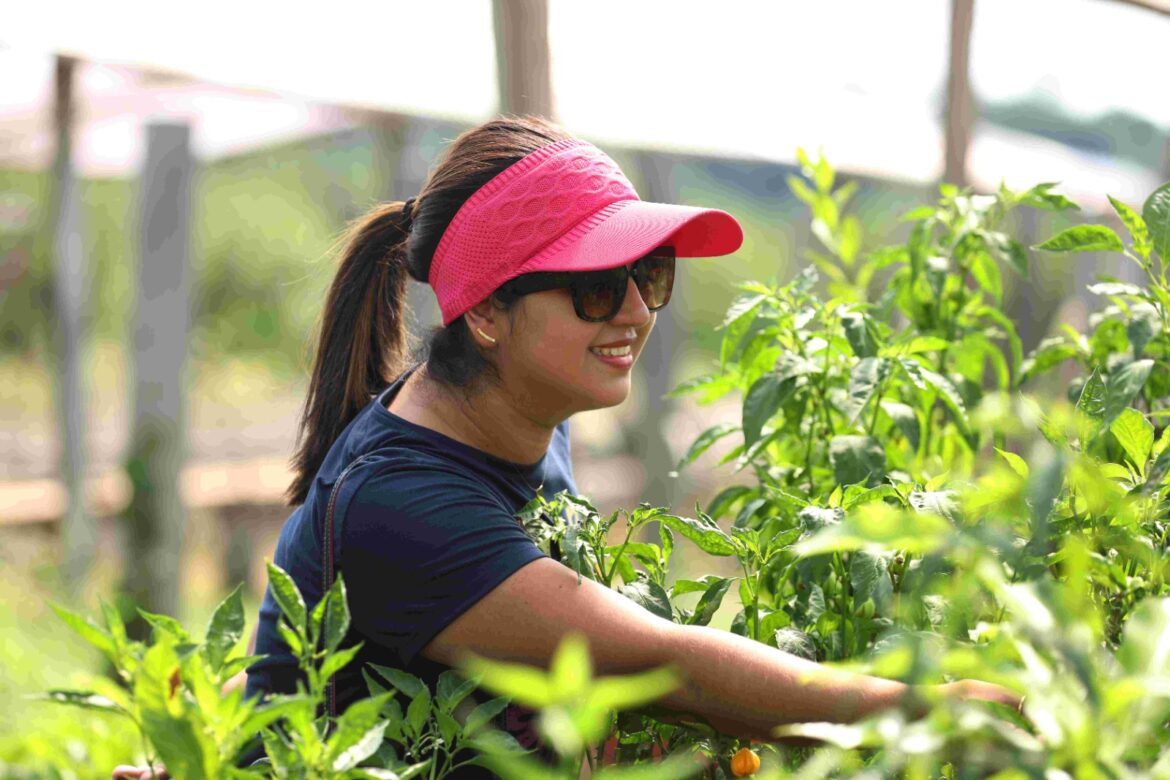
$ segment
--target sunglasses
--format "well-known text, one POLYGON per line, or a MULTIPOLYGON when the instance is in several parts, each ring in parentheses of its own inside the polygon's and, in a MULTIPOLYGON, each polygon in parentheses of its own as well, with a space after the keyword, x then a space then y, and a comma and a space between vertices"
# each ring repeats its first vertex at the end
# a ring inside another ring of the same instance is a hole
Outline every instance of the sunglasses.
POLYGON ((590 322, 603 322, 611 320, 622 308, 628 287, 628 280, 632 277, 644 303, 651 312, 661 309, 669 302, 673 286, 676 258, 674 247, 658 248, 628 265, 605 270, 572 272, 534 272, 517 277, 503 284, 495 293, 495 297, 507 305, 523 295, 546 290, 568 288, 571 294, 575 311, 580 319, 590 322))

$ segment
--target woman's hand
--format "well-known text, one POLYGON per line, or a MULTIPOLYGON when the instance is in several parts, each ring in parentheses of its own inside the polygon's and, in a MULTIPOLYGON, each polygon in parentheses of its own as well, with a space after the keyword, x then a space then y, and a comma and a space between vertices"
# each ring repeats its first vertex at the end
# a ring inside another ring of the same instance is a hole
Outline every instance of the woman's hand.
POLYGON ((161 765, 154 769, 150 767, 137 767, 126 765, 119 765, 113 771, 112 780, 169 780, 170 776, 167 772, 165 766, 161 765))
POLYGON ((955 682, 939 685, 938 689, 945 697, 961 700, 973 699, 987 701, 1004 705, 1018 711, 1022 710, 1023 697, 1008 689, 992 683, 969 679, 964 679, 955 682))

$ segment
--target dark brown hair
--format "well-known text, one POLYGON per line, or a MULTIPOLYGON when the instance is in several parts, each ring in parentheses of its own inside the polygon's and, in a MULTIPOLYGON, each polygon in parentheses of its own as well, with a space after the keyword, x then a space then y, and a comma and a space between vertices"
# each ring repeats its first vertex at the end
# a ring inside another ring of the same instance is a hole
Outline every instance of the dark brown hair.
MULTIPOLYGON (((405 317, 406 275, 426 283, 434 253, 443 234, 461 206, 477 190, 509 166, 540 147, 572 137, 558 126, 536 117, 494 119, 459 135, 432 169, 413 206, 411 225, 406 231, 402 202, 382 203, 351 224, 341 238, 339 266, 325 301, 310 384, 298 431, 297 450, 293 459, 294 479, 286 495, 291 505, 303 504, 318 470, 335 440, 363 407, 406 368, 408 356, 405 317)), ((464 389, 495 369, 474 342, 462 316, 447 326, 433 329, 424 351, 427 373, 450 387, 464 389)))

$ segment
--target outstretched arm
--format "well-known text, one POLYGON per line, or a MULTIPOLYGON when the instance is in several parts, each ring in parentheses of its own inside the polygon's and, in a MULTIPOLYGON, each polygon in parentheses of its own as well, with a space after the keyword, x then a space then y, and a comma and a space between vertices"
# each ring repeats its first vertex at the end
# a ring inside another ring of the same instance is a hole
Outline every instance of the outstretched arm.
MULTIPOLYGON (((640 671, 669 664, 679 669, 687 680, 684 686, 659 703, 673 710, 702 717, 722 731, 743 737, 770 738, 771 730, 779 724, 810 721, 852 722, 878 710, 895 706, 910 690, 904 683, 828 668, 737 635, 705 627, 678 625, 654 615, 612 590, 590 580, 578 581, 576 573, 550 559, 541 559, 524 566, 443 630, 422 652, 426 658, 455 667, 467 653, 546 667, 563 635, 574 631, 586 635, 598 672, 610 674, 640 671)), ((1013 693, 994 685, 969 681, 940 688, 942 694, 994 700, 1013 706, 1018 702, 1013 693)))

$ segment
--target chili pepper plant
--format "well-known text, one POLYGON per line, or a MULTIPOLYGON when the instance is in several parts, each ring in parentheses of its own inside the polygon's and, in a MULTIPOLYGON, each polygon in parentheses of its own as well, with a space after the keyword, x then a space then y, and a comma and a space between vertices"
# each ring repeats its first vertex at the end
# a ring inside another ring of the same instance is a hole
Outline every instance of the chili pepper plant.
POLYGON ((270 583, 285 616, 282 632, 305 672, 301 691, 260 704, 218 692, 225 680, 252 660, 235 651, 243 621, 237 592, 219 607, 201 643, 165 616, 147 616, 156 629, 152 643, 132 642, 109 609, 104 628, 63 610, 62 617, 109 657, 117 673, 86 691, 50 693, 53 700, 120 711, 140 726, 145 757, 160 757, 182 777, 442 777, 466 762, 485 763, 505 777, 577 777, 584 762, 602 776, 823 777, 1170 778, 1170 611, 1167 496, 1170 467, 1170 183, 1153 192, 1140 209, 1110 198, 1126 238, 1106 225, 1077 225, 1029 248, 1011 234, 1013 212, 1026 208, 1070 213, 1078 207, 1049 184, 985 194, 942 184, 937 202, 906 212, 907 240, 873 249, 849 206, 858 185, 840 184, 829 162, 799 153, 803 177, 791 177, 790 188, 809 207, 818 247, 794 279, 745 283, 723 322, 720 352, 709 371, 674 390, 703 404, 733 396, 740 414, 706 429, 680 458, 679 471, 717 458, 728 487, 692 511, 644 505, 603 515, 584 496, 538 496, 518 517, 536 542, 579 574, 619 591, 666 621, 703 626, 730 612, 729 630, 787 653, 924 686, 968 677, 997 682, 1025 696, 1020 713, 982 702, 919 699, 854 724, 778 723, 773 744, 752 745, 653 704, 680 679, 663 669, 628 679, 594 678, 586 644, 568 641, 547 671, 481 661, 443 676, 434 692, 406 672, 376 667, 364 670, 371 695, 333 721, 322 713, 325 682, 357 653, 340 644, 349 621, 341 581, 310 611, 287 575, 270 565, 270 583), (1013 321, 1004 313, 1005 275, 1027 284, 1030 260, 1037 253, 1113 252, 1138 268, 1142 284, 1106 278, 1088 288, 1102 303, 1083 333, 1067 325, 1026 356, 1013 321), (488 725, 509 699, 541 709, 540 729, 557 760, 542 765, 488 725), (709 557, 712 573, 675 572, 671 564, 682 543, 709 557), (233 764, 257 733, 268 751, 268 761, 241 770, 233 764), (1031 388, 1053 373, 1068 387, 1064 398, 1038 397, 1031 388))

